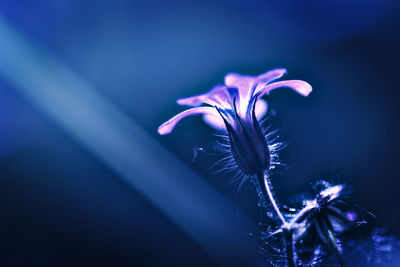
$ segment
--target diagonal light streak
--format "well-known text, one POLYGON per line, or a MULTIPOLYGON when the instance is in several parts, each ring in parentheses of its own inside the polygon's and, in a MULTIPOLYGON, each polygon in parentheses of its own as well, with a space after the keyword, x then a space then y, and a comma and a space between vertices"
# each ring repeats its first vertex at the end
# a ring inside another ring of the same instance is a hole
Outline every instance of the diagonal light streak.
POLYGON ((75 140, 115 172, 130 185, 152 203, 165 215, 198 243, 220 263, 242 262, 251 248, 238 226, 234 205, 217 192, 214 188, 192 172, 159 144, 126 115, 48 51, 24 37, 0 17, 0 77, 8 82, 37 108, 49 117, 75 140))

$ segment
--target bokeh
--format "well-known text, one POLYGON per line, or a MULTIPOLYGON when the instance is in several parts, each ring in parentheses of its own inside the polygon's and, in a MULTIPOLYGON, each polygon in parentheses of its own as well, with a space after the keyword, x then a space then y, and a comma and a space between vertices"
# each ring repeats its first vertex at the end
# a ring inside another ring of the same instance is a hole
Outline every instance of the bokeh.
POLYGON ((306 99, 287 89, 280 89, 265 98, 269 102, 268 123, 280 131, 280 139, 289 143, 280 158, 287 166, 271 178, 279 201, 284 202, 309 188, 310 181, 339 176, 353 186, 354 202, 377 216, 374 224, 384 225, 394 235, 400 234, 399 189, 399 172, 400 130, 399 117, 400 4, 396 0, 285 1, 259 0, 183 1, 73 0, 3 1, 0 6, 0 265, 5 266, 211 266, 226 263, 227 254, 246 266, 262 266, 266 264, 255 240, 258 211, 253 186, 246 182, 238 192, 238 184, 229 184, 232 173, 218 173, 218 167, 210 168, 221 156, 215 151, 213 131, 198 118, 185 119, 170 136, 159 136, 156 131, 159 125, 183 109, 176 104, 177 98, 200 93, 222 82, 225 73, 232 72, 255 75, 277 67, 288 68, 287 79, 301 79, 310 83, 315 91, 306 99), (224 248, 232 241, 238 245, 224 248))

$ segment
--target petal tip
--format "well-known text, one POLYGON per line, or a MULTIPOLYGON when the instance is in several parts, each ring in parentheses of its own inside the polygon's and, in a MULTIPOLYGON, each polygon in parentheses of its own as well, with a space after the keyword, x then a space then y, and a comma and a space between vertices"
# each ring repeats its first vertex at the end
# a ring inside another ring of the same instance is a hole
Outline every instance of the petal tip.
POLYGON ((167 126, 166 128, 164 124, 160 126, 159 126, 157 130, 157 131, 159 134, 160 135, 165 135, 170 133, 171 132, 170 128, 169 130, 167 126))
POLYGON ((187 100, 186 102, 185 98, 180 98, 176 100, 176 103, 180 105, 186 105, 187 104, 187 100))
POLYGON ((287 74, 287 69, 285 68, 278 68, 274 69, 274 71, 282 73, 282 75, 287 74))
POLYGON ((227 73, 224 77, 224 84, 229 87, 233 82, 234 84, 234 81, 237 76, 237 74, 235 73, 227 73))
POLYGON ((306 97, 312 92, 312 86, 306 82, 304 82, 304 84, 301 94, 306 97))

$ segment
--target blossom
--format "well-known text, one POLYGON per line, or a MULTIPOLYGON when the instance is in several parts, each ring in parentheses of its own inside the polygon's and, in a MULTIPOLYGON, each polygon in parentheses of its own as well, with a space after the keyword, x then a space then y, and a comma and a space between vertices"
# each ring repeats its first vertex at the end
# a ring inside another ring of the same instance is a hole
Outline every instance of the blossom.
MULTIPOLYGON (((337 236, 354 224, 358 215, 355 211, 350 208, 351 205, 344 201, 346 197, 345 188, 346 188, 344 184, 331 185, 331 184, 322 180, 314 184, 313 191, 317 192, 314 198, 310 200, 304 200, 305 207, 294 217, 288 228, 294 231, 295 235, 294 238, 296 242, 303 237, 307 237, 307 232, 309 235, 312 243, 317 240, 313 237, 316 235, 330 251, 335 253, 339 261, 342 262, 340 242, 337 236)), ((303 249, 305 247, 303 243, 303 249)))
POLYGON ((161 125, 158 129, 159 134, 169 134, 180 120, 188 116, 199 114, 203 114, 205 122, 217 129, 223 129, 227 130, 230 142, 231 151, 238 166, 245 174, 250 175, 258 173, 268 169, 270 165, 270 153, 268 149, 267 141, 257 120, 266 114, 267 106, 266 101, 259 99, 264 95, 277 88, 284 87, 289 87, 305 97, 312 91, 312 87, 306 82, 299 80, 289 80, 274 82, 273 81, 280 78, 286 73, 286 69, 279 68, 267 72, 257 76, 249 76, 232 73, 226 75, 224 81, 224 85, 218 85, 213 88, 207 93, 185 98, 177 99, 178 104, 193 107, 178 114, 161 125))

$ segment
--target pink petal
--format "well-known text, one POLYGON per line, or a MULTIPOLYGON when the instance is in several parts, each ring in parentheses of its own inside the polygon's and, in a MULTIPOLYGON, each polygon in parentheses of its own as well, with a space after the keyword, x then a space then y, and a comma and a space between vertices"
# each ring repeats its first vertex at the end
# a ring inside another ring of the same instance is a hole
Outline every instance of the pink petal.
POLYGON ((226 127, 224 122, 222 118, 219 114, 217 115, 216 115, 207 114, 203 116, 203 120, 210 126, 216 130, 226 130, 226 127))
POLYGON ((263 117, 267 112, 268 105, 266 101, 262 99, 259 99, 256 104, 255 109, 256 118, 259 119, 263 117))
POLYGON ((311 85, 304 81, 298 80, 288 80, 284 81, 281 81, 269 84, 255 92, 253 93, 258 94, 256 93, 261 92, 259 97, 260 97, 265 94, 270 92, 271 90, 282 87, 288 87, 292 89, 298 93, 304 96, 308 96, 311 93, 312 89, 311 85))
POLYGON ((265 73, 261 74, 256 77, 258 83, 261 82, 265 83, 265 84, 277 79, 281 78, 282 76, 286 74, 287 70, 283 68, 278 68, 269 71, 265 73))
MULTIPOLYGON (((226 128, 225 124, 223 120, 219 114, 215 115, 211 114, 204 114, 203 119, 208 125, 217 130, 226 130, 226 128)), ((262 99, 259 99, 256 104, 255 111, 257 120, 261 118, 266 114, 268 105, 266 101, 262 99)))
POLYGON ((234 73, 230 73, 225 76, 224 82, 227 87, 234 88, 238 88, 239 98, 237 101, 238 109, 240 115, 244 116, 247 111, 249 102, 254 93, 255 86, 262 88, 268 83, 281 77, 286 73, 286 69, 282 68, 277 68, 279 69, 274 69, 260 75, 256 76, 246 76, 234 73))
POLYGON ((158 129, 158 133, 161 135, 169 134, 180 120, 188 116, 199 114, 206 114, 219 115, 218 111, 213 107, 195 107, 197 108, 192 108, 184 111, 176 115, 169 120, 162 124, 158 129))
POLYGON ((236 101, 238 111, 241 116, 245 116, 248 106, 250 100, 253 93, 254 88, 256 81, 256 77, 246 76, 234 73, 230 73, 225 76, 224 81, 225 85, 230 88, 237 88, 238 90, 239 97, 236 101))
POLYGON ((204 103, 214 106, 216 106, 225 109, 231 109, 231 102, 229 94, 227 90, 224 86, 220 85, 217 85, 207 93, 194 96, 185 98, 178 99, 177 102, 178 104, 183 105, 191 106, 193 107, 202 105, 204 103))
POLYGON ((284 75, 286 74, 287 70, 283 68, 278 68, 269 71, 263 74, 257 76, 257 83, 258 83, 254 93, 255 94, 262 88, 270 82, 280 78, 284 75))

